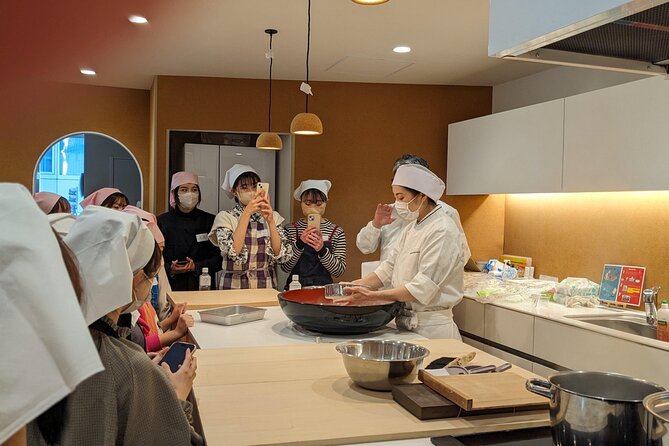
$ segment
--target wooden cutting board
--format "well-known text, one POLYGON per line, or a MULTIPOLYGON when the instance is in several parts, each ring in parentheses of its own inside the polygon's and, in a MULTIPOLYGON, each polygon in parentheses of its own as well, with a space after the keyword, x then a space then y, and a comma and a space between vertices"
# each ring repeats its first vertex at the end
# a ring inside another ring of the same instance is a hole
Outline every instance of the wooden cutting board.
POLYGON ((420 370, 418 376, 419 380, 466 411, 508 408, 532 408, 537 409, 548 408, 548 399, 532 393, 526 390, 525 385, 527 379, 511 371, 507 371, 499 373, 486 373, 470 375, 435 376, 424 370, 420 370))
POLYGON ((459 417, 465 417, 512 412, 519 412, 525 410, 535 410, 532 408, 507 408, 469 411, 465 410, 436 392, 424 384, 417 383, 415 384, 405 384, 393 386, 392 391, 393 399, 417 418, 421 420, 426 420, 459 417))

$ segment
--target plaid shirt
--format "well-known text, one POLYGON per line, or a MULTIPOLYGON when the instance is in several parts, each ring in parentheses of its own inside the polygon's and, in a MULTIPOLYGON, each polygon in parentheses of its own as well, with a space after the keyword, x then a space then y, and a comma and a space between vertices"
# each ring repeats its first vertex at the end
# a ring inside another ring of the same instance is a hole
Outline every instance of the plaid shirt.
MULTIPOLYGON (((282 226, 276 226, 281 242, 280 252, 276 256, 271 246, 269 229, 266 222, 259 213, 254 213, 250 218, 245 237, 244 244, 239 254, 233 249, 233 231, 228 228, 218 228, 216 232, 217 240, 223 256, 223 269, 219 274, 218 281, 219 289, 277 288, 277 282, 275 265, 287 262, 292 256, 292 247, 282 226)), ((243 211, 242 205, 237 204, 230 212, 235 218, 239 219, 243 211)))

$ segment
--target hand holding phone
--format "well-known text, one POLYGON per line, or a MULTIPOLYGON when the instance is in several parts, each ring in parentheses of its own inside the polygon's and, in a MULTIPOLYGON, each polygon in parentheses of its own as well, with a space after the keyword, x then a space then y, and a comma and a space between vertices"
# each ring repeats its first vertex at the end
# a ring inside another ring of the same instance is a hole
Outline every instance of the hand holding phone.
POLYGON ((307 217, 307 227, 310 228, 320 229, 321 219, 321 215, 319 214, 313 213, 315 214, 308 214, 307 217))
POLYGON ((159 364, 160 366, 164 363, 168 364, 170 369, 172 373, 176 373, 183 362, 186 356, 186 351, 189 350, 193 352, 195 348, 194 344, 183 342, 178 341, 173 343, 163 357, 159 364))
POLYGON ((261 195, 261 192, 263 196, 269 200, 269 183, 265 182, 260 182, 258 183, 257 184, 257 194, 261 195))

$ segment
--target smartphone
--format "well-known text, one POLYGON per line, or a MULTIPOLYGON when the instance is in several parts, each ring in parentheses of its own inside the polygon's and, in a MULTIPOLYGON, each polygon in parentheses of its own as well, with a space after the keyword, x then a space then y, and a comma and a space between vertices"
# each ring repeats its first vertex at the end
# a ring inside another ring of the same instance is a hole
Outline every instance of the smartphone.
POLYGON ((258 183, 257 184, 257 192, 259 195, 261 191, 264 191, 264 196, 267 198, 269 198, 269 183, 264 182, 260 182, 258 183))
POLYGON ((308 214, 307 217, 307 227, 310 228, 314 227, 312 228, 320 229, 321 219, 321 215, 319 214, 308 214))
POLYGON ((179 266, 184 266, 189 263, 187 260, 177 260, 176 263, 179 266))
POLYGON ((176 373, 183 362, 185 358, 186 352, 187 350, 194 351, 196 345, 189 343, 177 341, 172 344, 167 352, 162 359, 159 364, 166 363, 169 365, 170 369, 173 373, 176 373))

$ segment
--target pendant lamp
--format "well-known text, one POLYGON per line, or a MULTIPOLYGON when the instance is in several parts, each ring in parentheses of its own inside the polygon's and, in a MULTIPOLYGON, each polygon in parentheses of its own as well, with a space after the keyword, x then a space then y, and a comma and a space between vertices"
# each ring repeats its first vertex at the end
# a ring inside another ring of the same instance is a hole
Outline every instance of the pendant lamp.
POLYGON ((269 51, 266 56, 269 60, 269 92, 268 127, 268 131, 260 134, 256 142, 256 147, 259 149, 274 150, 282 150, 282 141, 280 137, 277 133, 271 131, 271 118, 272 96, 272 73, 273 59, 272 44, 273 36, 279 32, 274 29, 266 29, 265 31, 269 36, 269 51))
POLYGON ((363 5, 376 5, 384 3, 388 1, 389 0, 351 0, 355 3, 363 5))
POLYGON ((311 0, 308 0, 308 15, 307 38, 306 65, 306 81, 302 85, 300 90, 305 93, 305 112, 297 114, 293 119, 291 123, 290 130, 292 134, 301 135, 319 135, 323 133, 323 126, 319 117, 315 114, 309 112, 309 97, 312 93, 309 83, 309 65, 310 43, 311 21, 311 0))

